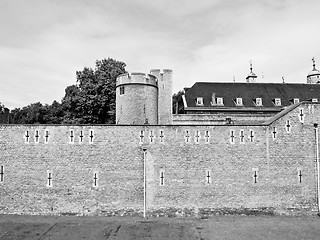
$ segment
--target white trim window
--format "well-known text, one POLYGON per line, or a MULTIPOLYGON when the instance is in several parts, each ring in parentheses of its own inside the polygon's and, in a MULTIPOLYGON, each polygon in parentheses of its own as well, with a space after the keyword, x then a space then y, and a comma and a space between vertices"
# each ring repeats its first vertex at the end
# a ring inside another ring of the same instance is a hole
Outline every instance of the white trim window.
POLYGON ((299 98, 294 98, 293 101, 294 104, 296 104, 300 102, 299 98))
POLYGON ((222 106, 224 105, 223 100, 223 98, 221 97, 217 97, 217 102, 216 100, 217 104, 217 105, 222 106))
POLYGON ((205 105, 203 103, 203 97, 197 97, 196 100, 196 105, 201 106, 205 105))
POLYGON ((312 98, 312 102, 318 102, 318 99, 316 98, 312 98))
POLYGON ((243 106, 243 102, 242 98, 236 98, 236 102, 235 100, 237 106, 243 106))
POLYGON ((262 98, 256 98, 255 101, 256 106, 263 106, 262 102, 262 98))
POLYGON ((281 98, 275 98, 274 101, 275 106, 281 106, 281 98))

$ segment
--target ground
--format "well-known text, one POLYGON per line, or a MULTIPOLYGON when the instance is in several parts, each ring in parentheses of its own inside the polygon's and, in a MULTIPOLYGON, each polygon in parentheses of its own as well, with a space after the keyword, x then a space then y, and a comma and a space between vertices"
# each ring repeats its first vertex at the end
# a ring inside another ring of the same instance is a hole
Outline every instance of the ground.
POLYGON ((109 217, 87 217, 65 216, 38 216, 0 215, 0 240, 26 240, 30 239, 45 240, 64 239, 62 240, 81 239, 107 240, 130 239, 181 239, 185 240, 194 239, 204 240, 211 239, 235 239, 239 240, 246 239, 277 239, 281 240, 290 239, 320 239, 320 218, 317 216, 301 216, 297 217, 291 216, 216 216, 209 219, 198 219, 192 218, 188 219, 172 218, 153 218, 149 219, 126 217, 121 218, 109 217))

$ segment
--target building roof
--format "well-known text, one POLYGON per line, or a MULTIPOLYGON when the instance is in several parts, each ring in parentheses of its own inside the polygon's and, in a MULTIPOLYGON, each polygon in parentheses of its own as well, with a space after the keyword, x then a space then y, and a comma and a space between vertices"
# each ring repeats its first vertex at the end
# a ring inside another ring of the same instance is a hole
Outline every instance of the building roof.
POLYGON ((320 84, 303 84, 281 83, 240 83, 228 82, 230 83, 197 82, 189 89, 185 93, 187 106, 185 106, 185 111, 188 108, 201 109, 201 108, 205 109, 230 108, 238 108, 239 110, 248 108, 265 110, 263 109, 280 109, 293 104, 293 99, 297 98, 301 101, 309 101, 315 98, 320 102, 320 84), (222 97, 224 105, 223 106, 211 105, 213 93, 215 98, 222 97), (237 106, 235 102, 235 98, 242 98, 243 106, 237 106), (257 98, 262 98, 262 106, 256 106, 254 100, 257 98), (196 105, 196 100, 198 97, 203 98, 203 106, 196 105), (274 102, 276 98, 281 98, 281 106, 275 106, 274 102))

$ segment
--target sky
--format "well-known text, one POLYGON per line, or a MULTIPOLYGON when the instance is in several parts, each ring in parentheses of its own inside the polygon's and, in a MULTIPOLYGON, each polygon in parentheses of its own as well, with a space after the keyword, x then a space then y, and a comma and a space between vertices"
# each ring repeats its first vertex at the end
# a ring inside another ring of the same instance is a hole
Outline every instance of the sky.
POLYGON ((248 62, 252 61, 253 71, 258 77, 257 82, 281 83, 283 78, 287 83, 306 83, 306 76, 312 69, 312 57, 316 59, 316 67, 320 70, 320 0, 314 0, 150 0, 1 0, 0 17, 0 102, 10 109, 20 108, 36 102, 51 104, 55 100, 60 102, 64 95, 65 88, 76 83, 76 71, 81 71, 85 67, 95 68, 95 61, 109 57, 126 63, 128 72, 142 72, 147 73, 156 68, 173 70, 173 94, 186 87, 190 87, 196 82, 243 82, 250 71, 248 62))

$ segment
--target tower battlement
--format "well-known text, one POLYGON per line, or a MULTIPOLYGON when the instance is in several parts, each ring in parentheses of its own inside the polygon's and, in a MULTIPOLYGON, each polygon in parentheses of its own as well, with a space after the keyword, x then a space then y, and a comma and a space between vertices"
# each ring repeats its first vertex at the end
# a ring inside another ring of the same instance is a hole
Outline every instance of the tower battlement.
POLYGON ((116 84, 116 124, 131 124, 135 125, 140 124, 172 124, 172 70, 168 69, 152 69, 149 74, 135 72, 130 74, 128 73, 122 74, 117 77, 116 84))
POLYGON ((152 75, 153 74, 148 74, 136 72, 130 73, 132 74, 126 73, 122 74, 117 77, 116 86, 117 87, 121 85, 134 84, 142 84, 151 85, 156 87, 158 86, 158 82, 156 76, 152 75))

